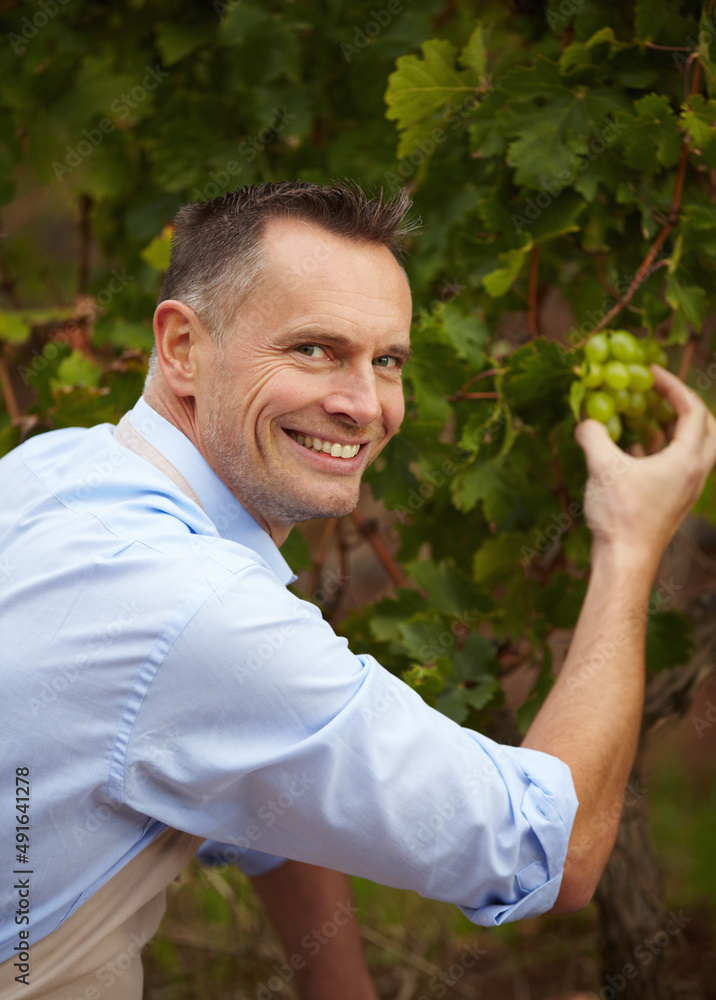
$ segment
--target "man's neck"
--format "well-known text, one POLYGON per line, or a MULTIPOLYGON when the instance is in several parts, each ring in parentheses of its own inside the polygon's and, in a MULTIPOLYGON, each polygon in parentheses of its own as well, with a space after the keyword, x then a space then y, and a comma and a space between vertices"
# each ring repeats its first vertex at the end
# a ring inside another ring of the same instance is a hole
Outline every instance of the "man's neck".
MULTIPOLYGON (((143 394, 145 402, 160 415, 185 435, 221 479, 226 482, 215 467, 204 445, 197 423, 195 401, 193 396, 177 396, 169 387, 161 376, 156 376, 147 383, 143 394)), ((283 521, 269 522, 247 504, 227 482, 226 484, 236 498, 268 534, 279 548, 285 541, 293 527, 292 523, 283 521)))
POLYGON ((180 397, 171 391, 162 378, 155 377, 148 382, 143 393, 145 401, 161 416, 183 433, 200 452, 206 458, 201 444, 196 421, 196 414, 195 401, 193 396, 180 397))

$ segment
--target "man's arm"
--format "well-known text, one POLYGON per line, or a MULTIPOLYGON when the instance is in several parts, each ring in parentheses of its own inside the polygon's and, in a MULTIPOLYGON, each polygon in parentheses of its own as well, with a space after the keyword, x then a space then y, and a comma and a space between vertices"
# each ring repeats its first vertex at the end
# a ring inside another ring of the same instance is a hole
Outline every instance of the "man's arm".
POLYGON ((586 454, 590 477, 585 502, 585 515, 593 534, 592 571, 588 590, 570 649, 553 688, 523 741, 523 746, 553 754, 570 766, 580 805, 572 831, 563 881, 554 912, 568 912, 586 905, 592 895, 613 846, 621 814, 623 795, 637 747, 644 697, 644 652, 649 594, 664 548, 699 495, 716 458, 716 421, 696 396, 674 377, 654 367, 657 388, 670 400, 678 415, 674 440, 659 454, 636 460, 611 443, 605 428, 591 420, 579 426, 577 437, 586 454))
POLYGON ((280 936, 286 951, 289 967, 293 969, 297 991, 302 1000, 378 1000, 363 957, 351 887, 347 876, 327 869, 293 861, 289 861, 268 874, 253 878, 252 883, 280 936))

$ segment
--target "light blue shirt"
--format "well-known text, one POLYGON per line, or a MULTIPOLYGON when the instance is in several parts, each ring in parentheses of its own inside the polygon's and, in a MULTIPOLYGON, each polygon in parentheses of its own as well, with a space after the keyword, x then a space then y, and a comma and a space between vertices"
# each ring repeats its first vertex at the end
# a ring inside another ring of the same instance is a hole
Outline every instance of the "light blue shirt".
POLYGON ((545 912, 554 904, 577 804, 569 768, 547 753, 502 746, 445 718, 368 655, 354 655, 313 606, 285 588, 295 577, 266 532, 247 513, 184 435, 141 400, 129 415, 133 426, 181 472, 201 502, 197 505, 159 469, 115 441, 112 425, 54 431, 33 438, 0 461, 0 601, 2 797, 0 816, 0 961, 10 957, 17 938, 16 839, 15 768, 30 768, 29 844, 31 940, 38 941, 59 925, 168 826, 208 839, 205 855, 239 861, 251 873, 269 870, 285 857, 308 862, 457 904, 477 924, 492 925, 545 912))

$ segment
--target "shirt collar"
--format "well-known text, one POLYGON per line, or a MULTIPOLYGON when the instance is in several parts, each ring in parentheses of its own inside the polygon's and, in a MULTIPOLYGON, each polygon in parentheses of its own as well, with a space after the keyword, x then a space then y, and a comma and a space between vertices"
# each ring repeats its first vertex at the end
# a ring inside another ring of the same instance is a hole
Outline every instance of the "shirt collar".
POLYGON ((182 474, 198 496, 203 508, 221 537, 241 544, 257 552, 284 585, 293 582, 296 577, 270 536, 244 508, 184 433, 163 417, 141 397, 128 415, 133 428, 168 459, 182 474))

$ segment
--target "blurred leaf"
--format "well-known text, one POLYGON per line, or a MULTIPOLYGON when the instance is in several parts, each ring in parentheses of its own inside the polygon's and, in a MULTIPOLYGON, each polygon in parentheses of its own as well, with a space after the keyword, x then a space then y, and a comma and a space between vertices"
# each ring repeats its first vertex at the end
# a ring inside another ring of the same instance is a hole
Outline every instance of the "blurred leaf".
POLYGON ((497 259, 503 262, 501 266, 483 277, 483 283, 488 293, 495 298, 504 296, 511 288, 523 267, 528 253, 532 247, 531 238, 524 247, 499 254, 497 259))
POLYGON ((485 42, 484 30, 482 24, 478 22, 471 35, 468 43, 460 54, 459 60, 462 66, 472 69, 475 73, 479 82, 485 75, 487 67, 487 52, 485 42))
POLYGON ((641 41, 654 41, 659 34, 667 12, 665 4, 660 0, 636 0, 636 36, 641 41))
POLYGON ((681 310, 686 321, 694 326, 696 330, 700 332, 708 305, 708 300, 705 290, 699 286, 691 285, 685 286, 681 284, 675 275, 670 275, 667 282, 665 293, 666 298, 672 308, 681 310))
POLYGON ((296 573, 302 570, 310 570, 313 565, 309 548, 305 538, 298 528, 294 527, 281 547, 281 554, 294 572, 296 573))
POLYGON ((58 367, 54 380, 54 384, 64 386, 73 386, 77 385, 98 386, 102 373, 100 367, 91 361, 80 350, 73 350, 68 357, 63 358, 58 367))
POLYGON ((171 245, 171 238, 173 230, 173 226, 168 225, 163 228, 161 233, 150 242, 141 252, 141 257, 154 268, 159 271, 165 271, 169 268, 171 245))
POLYGON ((666 668, 684 665, 689 661, 693 647, 691 635, 693 627, 690 621, 682 614, 675 610, 655 611, 650 617, 647 626, 646 651, 647 672, 654 673, 666 668))
POLYGON ((171 66, 209 41, 213 36, 215 28, 211 25, 163 23, 159 27, 157 34, 157 47, 166 66, 171 66))
POLYGON ((707 479, 700 497, 693 509, 693 514, 699 517, 703 517, 716 527, 716 476, 712 471, 707 479))
POLYGON ((30 335, 30 321, 24 317, 21 313, 6 311, 0 311, 0 340, 12 343, 20 343, 25 341, 30 335))
POLYGON ((580 378, 573 381, 570 387, 569 398, 570 407, 577 423, 581 420, 581 408, 587 390, 584 381, 580 378))

